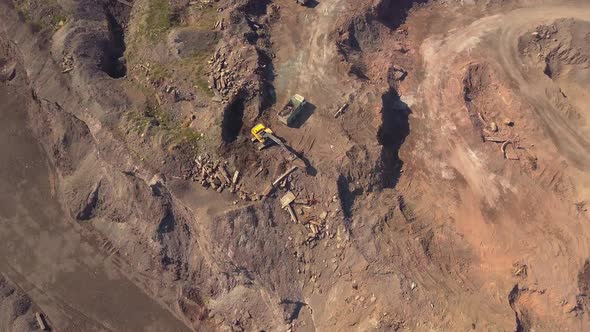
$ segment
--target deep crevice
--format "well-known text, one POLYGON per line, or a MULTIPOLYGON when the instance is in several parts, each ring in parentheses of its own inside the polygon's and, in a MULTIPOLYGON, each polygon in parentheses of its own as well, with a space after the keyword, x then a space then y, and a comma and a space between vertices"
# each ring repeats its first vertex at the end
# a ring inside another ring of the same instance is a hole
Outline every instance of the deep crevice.
POLYGON ((92 189, 88 195, 84 206, 82 210, 78 212, 75 218, 80 221, 85 221, 90 219, 94 217, 96 207, 98 203, 99 197, 99 191, 101 187, 102 182, 100 180, 92 189))
POLYGON ((158 226, 157 234, 161 239, 161 235, 173 232, 176 226, 176 219, 173 213, 170 209, 167 209, 165 215, 161 220, 158 226))
POLYGON ((408 15, 410 10, 416 5, 424 4, 428 0, 382 0, 375 6, 375 10, 378 21, 379 21, 390 29, 395 30, 404 23, 408 15))
POLYGON ((245 106, 243 98, 236 98, 232 103, 225 108, 223 116, 222 125, 222 138, 225 143, 230 143, 236 140, 242 128, 243 124, 243 119, 245 106))
POLYGON ((267 6, 271 3, 271 0, 257 0, 253 1, 249 1, 242 7, 242 11, 250 15, 259 16, 261 16, 265 14, 267 10, 267 6))
POLYGON ((258 116, 261 116, 263 111, 273 106, 276 102, 276 92, 273 84, 275 77, 275 70, 272 58, 268 55, 266 51, 261 49, 257 48, 258 58, 258 70, 260 75, 262 79, 261 101, 260 110, 258 116))
POLYGON ((575 309, 582 312, 590 310, 590 259, 586 259, 582 268, 578 273, 577 280, 578 278, 578 287, 579 293, 577 296, 577 305, 575 309))
POLYGON ((516 284, 510 292, 508 296, 509 304, 514 312, 515 314, 515 332, 527 332, 531 330, 530 325, 531 325, 527 315, 524 315, 516 306, 522 292, 527 290, 526 288, 522 289, 516 284))
POLYGON ((349 178, 341 174, 338 178, 337 181, 338 196, 344 217, 348 219, 352 217, 352 211, 356 197, 362 194, 362 189, 358 188, 350 189, 350 182, 351 182, 349 178))
POLYGON ((119 78, 127 76, 127 68, 124 56, 126 47, 125 42, 125 25, 128 18, 128 14, 121 10, 117 11, 117 7, 111 3, 110 3, 104 7, 110 34, 109 42, 103 48, 104 53, 100 68, 112 78, 119 78))
POLYGON ((393 89, 391 89, 382 96, 383 108, 381 112, 382 122, 377 135, 378 142, 382 146, 380 162, 380 171, 383 188, 394 188, 398 183, 403 163, 399 156, 399 151, 410 131, 408 115, 412 112, 407 105, 401 100, 399 94, 393 89))

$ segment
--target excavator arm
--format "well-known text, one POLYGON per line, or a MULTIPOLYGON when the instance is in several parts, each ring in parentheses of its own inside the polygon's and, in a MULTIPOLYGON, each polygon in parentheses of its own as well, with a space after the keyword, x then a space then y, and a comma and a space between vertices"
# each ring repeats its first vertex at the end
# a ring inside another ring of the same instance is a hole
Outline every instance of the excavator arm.
POLYGON ((283 142, 277 137, 271 133, 266 132, 262 132, 261 134, 263 137, 271 140, 284 149, 287 149, 283 142))
POLYGON ((264 138, 269 139, 276 143, 278 145, 291 156, 292 160, 294 160, 298 158, 298 156, 293 153, 280 139, 271 133, 266 132, 262 132, 261 134, 264 138))

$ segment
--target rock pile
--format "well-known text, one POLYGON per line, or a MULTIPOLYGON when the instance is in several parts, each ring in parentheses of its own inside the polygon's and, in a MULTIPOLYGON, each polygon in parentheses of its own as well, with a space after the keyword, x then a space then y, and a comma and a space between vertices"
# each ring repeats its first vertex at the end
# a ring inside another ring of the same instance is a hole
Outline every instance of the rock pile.
POLYGON ((195 168, 190 176, 194 182, 200 182, 203 187, 215 190, 220 193, 227 189, 232 193, 236 193, 241 200, 248 201, 255 201, 259 200, 263 197, 255 193, 251 193, 246 191, 239 182, 240 178, 240 173, 237 169, 233 174, 228 171, 227 162, 222 162, 218 160, 213 160, 206 156, 199 155, 195 161, 195 168))
POLYGON ((209 87, 215 95, 217 101, 222 102, 227 102, 227 97, 235 86, 236 75, 228 66, 226 55, 218 48, 214 54, 208 62, 211 66, 211 70, 209 76, 209 87))

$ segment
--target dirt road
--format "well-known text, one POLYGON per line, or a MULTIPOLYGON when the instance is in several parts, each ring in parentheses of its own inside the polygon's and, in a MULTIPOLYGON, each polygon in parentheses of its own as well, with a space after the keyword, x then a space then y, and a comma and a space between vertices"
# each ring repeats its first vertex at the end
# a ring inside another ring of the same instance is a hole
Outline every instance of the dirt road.
POLYGON ((115 258, 99 250, 92 242, 81 236, 80 227, 65 216, 52 191, 54 176, 43 151, 27 129, 25 108, 29 101, 22 91, 28 91, 14 86, 0 86, 0 100, 3 106, 0 115, 0 153, 3 157, 0 163, 0 266, 0 272, 19 285, 47 315, 54 329, 61 331, 183 331, 188 329, 169 312, 145 294, 120 272, 115 258))
POLYGON ((568 121, 550 100, 546 90, 552 81, 542 73, 532 70, 519 53, 518 48, 519 38, 538 25, 550 23, 561 18, 572 18, 580 20, 590 20, 590 5, 567 6, 541 6, 519 9, 507 13, 485 17, 474 22, 463 29, 457 30, 442 38, 438 36, 431 37, 424 42, 421 49, 426 65, 426 78, 421 87, 422 100, 427 106, 427 114, 421 115, 443 121, 448 134, 453 135, 452 123, 461 107, 457 105, 450 105, 441 92, 453 72, 459 71, 466 64, 454 61, 461 55, 470 54, 485 43, 486 58, 497 61, 511 80, 513 84, 532 106, 555 144, 568 159, 579 167, 587 167, 590 163, 590 143, 580 131, 568 121))
MULTIPOLYGON (((429 37, 421 45, 420 52, 424 61, 424 79, 416 89, 417 105, 413 110, 414 122, 426 127, 414 136, 418 144, 409 153, 414 158, 427 162, 437 181, 444 182, 446 164, 465 181, 468 189, 458 190, 460 199, 455 208, 456 217, 453 224, 472 246, 480 257, 481 279, 485 289, 502 304, 507 289, 515 284, 501 268, 522 259, 538 270, 528 276, 527 284, 541 285, 545 289, 522 300, 535 309, 535 315, 563 325, 559 312, 564 303, 574 303, 578 292, 576 281, 580 263, 588 254, 586 221, 569 211, 573 201, 582 201, 588 197, 588 181, 587 168, 590 163, 590 145, 580 121, 572 121, 558 106, 552 93, 560 89, 531 59, 537 58, 543 63, 540 53, 532 46, 529 57, 523 55, 519 43, 540 25, 551 24, 562 18, 590 21, 590 7, 586 4, 573 6, 563 4, 520 8, 482 17, 462 27, 429 37), (530 139, 522 149, 536 149, 541 172, 528 174, 517 161, 505 161, 494 144, 482 143, 481 136, 492 136, 501 134, 530 139), (489 66, 490 72, 476 78, 487 81, 477 87, 488 91, 484 98, 473 100, 476 111, 468 110, 467 81, 466 74, 472 66, 489 66), (476 113, 501 114, 501 119, 508 116, 519 117, 512 132, 508 124, 495 133, 481 127, 476 113), (567 190, 556 190, 553 180, 567 173, 574 183, 568 183, 567 190), (557 297, 567 299, 558 304, 557 297), (576 191, 578 197, 567 196, 576 191), (544 180, 549 172, 551 180, 544 180)), ((576 322, 574 330, 584 330, 584 322, 576 322)), ((477 309, 492 314, 496 308, 477 309)), ((475 317, 479 314, 466 307, 468 314, 475 317)), ((432 190, 438 195, 442 184, 432 190)), ((573 96, 568 96, 571 103, 577 102, 573 96)), ((567 44, 551 38, 551 42, 567 44)))
POLYGON ((277 68, 277 77, 276 86, 280 100, 296 93, 301 93, 313 102, 319 104, 315 106, 325 106, 330 104, 331 99, 339 98, 347 92, 343 91, 337 70, 336 49, 334 42, 329 38, 338 18, 350 10, 349 0, 333 0, 331 1, 323 1, 314 8, 307 8, 299 6, 295 3, 287 5, 292 6, 293 17, 285 17, 285 22, 279 27, 282 38, 281 45, 290 45, 290 47, 281 47, 279 54, 279 60, 286 59, 277 68))

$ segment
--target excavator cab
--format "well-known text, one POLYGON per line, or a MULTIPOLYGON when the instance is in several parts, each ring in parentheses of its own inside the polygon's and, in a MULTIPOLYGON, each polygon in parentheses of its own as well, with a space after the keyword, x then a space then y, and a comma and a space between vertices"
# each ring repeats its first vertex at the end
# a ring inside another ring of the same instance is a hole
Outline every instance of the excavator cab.
POLYGON ((253 142, 259 141, 259 145, 258 149, 261 150, 273 143, 272 140, 268 139, 269 135, 273 135, 273 131, 269 128, 266 127, 262 124, 258 124, 252 128, 251 132, 253 136, 252 141, 253 142))
POLYGON ((252 136, 251 141, 254 142, 258 142, 258 150, 261 150, 271 145, 276 144, 289 155, 290 161, 292 161, 299 158, 279 137, 275 136, 271 129, 266 127, 262 124, 258 124, 251 129, 252 136))

